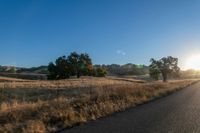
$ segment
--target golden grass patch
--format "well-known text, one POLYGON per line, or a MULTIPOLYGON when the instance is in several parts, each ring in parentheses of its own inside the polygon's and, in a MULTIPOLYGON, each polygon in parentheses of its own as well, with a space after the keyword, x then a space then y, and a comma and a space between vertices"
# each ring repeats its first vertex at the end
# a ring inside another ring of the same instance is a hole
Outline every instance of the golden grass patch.
POLYGON ((132 107, 158 97, 165 95, 174 91, 185 87, 197 81, 198 80, 182 80, 170 81, 166 83, 158 82, 148 82, 140 83, 127 80, 119 80, 103 78, 89 78, 85 79, 75 79, 55 81, 44 81, 4 82, 0 83, 0 87, 3 93, 1 108, 0 113, 0 132, 11 132, 42 133, 46 132, 55 131, 91 120, 94 120, 98 118, 103 117, 114 112, 124 110, 129 107, 132 107))

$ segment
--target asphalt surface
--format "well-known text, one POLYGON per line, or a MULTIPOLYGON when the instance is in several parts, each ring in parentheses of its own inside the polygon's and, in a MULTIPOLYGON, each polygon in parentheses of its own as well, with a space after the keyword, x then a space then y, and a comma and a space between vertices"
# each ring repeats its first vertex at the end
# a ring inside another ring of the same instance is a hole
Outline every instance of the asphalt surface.
POLYGON ((200 133, 200 83, 197 84, 177 92, 168 96, 148 103, 143 105, 137 106, 139 107, 129 109, 125 112, 117 113, 108 117, 104 118, 79 126, 66 130, 60 133, 200 133))

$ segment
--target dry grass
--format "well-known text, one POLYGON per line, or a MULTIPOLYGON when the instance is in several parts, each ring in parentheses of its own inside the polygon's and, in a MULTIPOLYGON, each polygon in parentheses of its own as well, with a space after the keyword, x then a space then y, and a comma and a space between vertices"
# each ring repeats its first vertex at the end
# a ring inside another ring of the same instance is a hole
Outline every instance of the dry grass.
POLYGON ((87 77, 89 78, 77 79, 73 79, 54 81, 46 81, 28 80, 21 80, 21 82, 17 82, 16 80, 13 80, 13 82, 4 82, 0 83, 0 88, 10 88, 14 89, 27 88, 32 88, 37 89, 46 88, 50 89, 61 88, 67 88, 74 87, 72 88, 79 87, 97 86, 99 85, 116 84, 128 83, 126 82, 120 81, 116 81, 112 79, 104 78, 91 78, 87 77))
POLYGON ((167 83, 158 82, 144 83, 136 83, 132 81, 126 80, 120 80, 101 78, 86 78, 84 79, 76 79, 56 81, 26 81, 20 82, 16 81, 12 82, 6 82, 0 83, 0 88, 2 88, 3 94, 3 100, 1 105, 0 116, 0 132, 11 133, 13 132, 18 133, 24 132, 25 133, 42 133, 46 132, 55 131, 91 120, 95 120, 96 119, 110 114, 114 112, 121 111, 125 109, 148 101, 155 98, 160 97, 176 90, 190 85, 197 80, 183 80, 171 81, 167 83))
POLYGON ((17 81, 19 82, 22 81, 20 82, 25 81, 29 81, 27 80, 18 79, 14 78, 2 77, 0 75, 0 82, 13 82, 17 81))

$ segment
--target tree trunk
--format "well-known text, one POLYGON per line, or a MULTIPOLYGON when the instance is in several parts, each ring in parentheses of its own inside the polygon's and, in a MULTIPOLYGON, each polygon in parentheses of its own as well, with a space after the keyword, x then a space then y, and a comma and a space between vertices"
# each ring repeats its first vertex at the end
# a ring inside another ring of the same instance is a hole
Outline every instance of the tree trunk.
POLYGON ((166 72, 162 72, 163 82, 167 82, 167 73, 166 72))
POLYGON ((80 72, 77 72, 77 78, 80 78, 80 72))

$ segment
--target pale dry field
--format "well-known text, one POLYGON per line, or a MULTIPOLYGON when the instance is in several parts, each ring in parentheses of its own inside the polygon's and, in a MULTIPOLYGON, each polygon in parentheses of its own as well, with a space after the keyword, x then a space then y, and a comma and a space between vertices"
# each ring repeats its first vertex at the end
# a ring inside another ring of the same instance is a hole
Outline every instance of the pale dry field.
POLYGON ((127 108, 135 106, 156 98, 164 96, 172 92, 188 86, 198 81, 196 80, 182 80, 170 81, 166 83, 162 83, 161 81, 155 82, 145 82, 132 79, 100 78, 94 78, 88 77, 81 79, 73 79, 54 81, 45 81, 15 80, 7 79, 2 81, 0 77, 1 99, 0 122, 0 132, 11 133, 13 132, 18 133, 24 132, 25 133, 42 133, 56 131, 60 129, 69 127, 102 117, 118 111, 122 111, 127 108))

